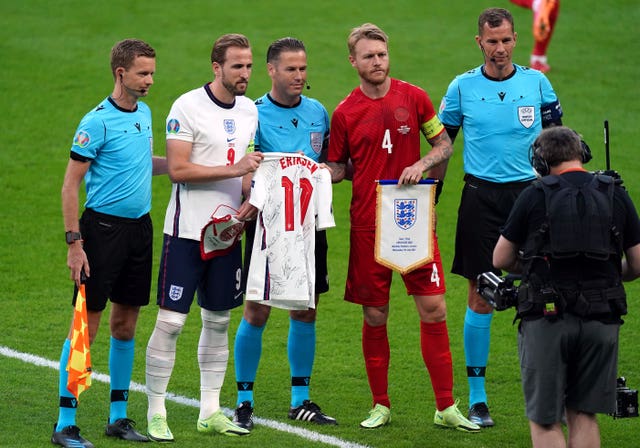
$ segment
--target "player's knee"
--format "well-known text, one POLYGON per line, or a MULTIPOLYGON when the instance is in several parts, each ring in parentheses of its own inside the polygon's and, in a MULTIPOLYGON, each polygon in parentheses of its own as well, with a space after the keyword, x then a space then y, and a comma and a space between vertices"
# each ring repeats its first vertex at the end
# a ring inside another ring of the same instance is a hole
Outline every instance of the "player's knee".
POLYGON ((228 328, 230 320, 230 310, 220 311, 213 311, 202 308, 201 311, 201 315, 202 323, 204 328, 208 328, 218 332, 226 332, 228 328))
POLYGON ((443 296, 435 296, 427 298, 429 299, 420 301, 419 300, 418 307, 420 317, 422 322, 440 322, 446 320, 446 316, 447 312, 446 303, 443 296))
POLYGON ((312 323, 316 321, 316 309, 309 309, 307 310, 294 310, 290 311, 290 315, 291 319, 302 322, 308 323, 312 323))
POLYGON ((363 306, 363 316, 365 321, 367 325, 374 327, 380 326, 386 324, 388 319, 389 309, 388 305, 381 307, 377 307, 363 306))
POLYGON ((481 299, 472 300, 470 299, 468 305, 470 309, 476 313, 481 314, 488 314, 492 312, 493 308, 485 301, 481 299))
POLYGON ((250 324, 257 327, 262 327, 266 324, 270 314, 271 307, 247 301, 245 302, 245 306, 243 314, 244 319, 250 324))
POLYGON ((160 308, 157 316, 156 327, 160 329, 171 336, 178 336, 181 332, 184 325, 186 321, 187 315, 166 309, 160 308))

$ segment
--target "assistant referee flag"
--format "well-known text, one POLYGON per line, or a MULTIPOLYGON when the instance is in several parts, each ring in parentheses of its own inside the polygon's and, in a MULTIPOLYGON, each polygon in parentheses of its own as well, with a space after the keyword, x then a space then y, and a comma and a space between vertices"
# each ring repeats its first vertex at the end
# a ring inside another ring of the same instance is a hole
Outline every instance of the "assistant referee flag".
POLYGON ((85 292, 85 285, 81 283, 76 298, 75 309, 73 319, 73 332, 71 342, 71 348, 67 367, 68 373, 67 388, 78 400, 80 394, 91 386, 91 364, 89 334, 87 314, 85 292))

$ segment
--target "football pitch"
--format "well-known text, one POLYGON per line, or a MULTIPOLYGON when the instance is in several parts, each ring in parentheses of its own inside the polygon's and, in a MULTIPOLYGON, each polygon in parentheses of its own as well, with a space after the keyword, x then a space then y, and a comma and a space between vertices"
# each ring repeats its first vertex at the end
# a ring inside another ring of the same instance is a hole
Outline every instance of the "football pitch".
MULTIPOLYGON (((224 2, 215 0, 129 2, 122 0, 91 2, 72 0, 0 0, 0 101, 5 121, 0 153, 0 280, 0 447, 48 447, 52 426, 57 417, 57 369, 59 353, 70 323, 72 287, 67 268, 60 199, 60 191, 74 131, 81 117, 110 93, 113 86, 108 54, 115 41, 134 36, 148 42, 157 50, 157 69, 147 102, 153 113, 155 154, 164 155, 164 120, 176 97, 211 80, 210 53, 213 41, 224 32, 244 33, 253 45, 254 67, 247 95, 254 99, 271 88, 264 61, 267 47, 275 39, 290 35, 304 40, 308 54, 308 95, 321 101, 330 113, 359 81, 348 61, 346 39, 351 28, 369 21, 381 26, 390 37, 391 75, 426 89, 436 108, 452 77, 483 62, 474 40, 479 12, 489 6, 506 7, 514 14, 518 39, 513 61, 527 66, 532 45, 531 12, 505 1, 451 0, 447 2, 398 0, 285 2, 281 0, 224 2)), ((196 356, 201 317, 195 306, 178 342, 177 361, 169 387, 168 418, 177 446, 336 447, 530 447, 530 440, 521 389, 513 311, 494 315, 487 379, 488 402, 497 425, 476 435, 438 429, 432 424, 435 404, 428 375, 420 356, 418 316, 411 298, 407 297, 399 277, 394 277, 389 328, 391 355, 389 388, 392 404, 392 423, 376 431, 361 430, 358 425, 372 405, 361 352, 361 308, 342 301, 348 254, 350 183, 334 185, 334 205, 337 227, 328 231, 330 291, 322 297, 318 312, 316 357, 310 397, 339 422, 339 426, 323 427, 288 421, 290 382, 286 348, 288 317, 284 311, 274 310, 264 334, 263 352, 255 388, 257 426, 248 438, 203 435, 196 431, 199 372, 196 356)), ((605 169, 603 121, 608 119, 611 132, 611 168, 618 170, 636 206, 640 207, 639 147, 640 91, 638 84, 640 3, 636 0, 563 0, 558 23, 548 54, 552 70, 548 75, 562 103, 565 124, 580 132, 595 154, 587 169, 605 169)), ((462 137, 457 139, 443 194, 437 209, 439 242, 447 275, 448 326, 454 365, 454 393, 464 411, 468 403, 462 335, 466 298, 466 280, 450 274, 457 208, 462 184, 462 137)), ((106 314, 92 350, 94 385, 81 396, 78 423, 84 436, 100 447, 121 447, 126 443, 103 436, 108 410, 108 326, 106 314)), ((640 388, 640 299, 640 282, 627 284, 629 311, 620 334, 619 371, 631 388, 640 388)), ((140 313, 129 415, 145 432, 144 354, 157 312, 154 292, 150 305, 140 313)), ((640 419, 620 419, 599 415, 603 446, 636 447, 640 419)), ((153 179, 154 285, 162 237, 162 224, 171 186, 165 175, 153 179)), ((231 356, 220 402, 228 411, 234 408, 236 395, 233 365, 233 341, 242 310, 233 310, 229 336, 231 356)))

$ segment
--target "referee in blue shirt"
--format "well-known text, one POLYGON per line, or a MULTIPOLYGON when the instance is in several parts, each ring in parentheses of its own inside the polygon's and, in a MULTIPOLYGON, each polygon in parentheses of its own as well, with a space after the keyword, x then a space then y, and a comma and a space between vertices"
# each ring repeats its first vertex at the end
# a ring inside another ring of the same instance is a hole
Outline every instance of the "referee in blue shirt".
MULTIPOLYGON (((492 271, 501 274, 492 266, 492 253, 499 236, 499 230, 506 220, 516 197, 535 177, 529 158, 529 147, 544 127, 561 124, 562 111, 557 97, 548 79, 539 71, 514 64, 511 60, 517 37, 511 13, 503 8, 490 8, 482 12, 478 20, 478 34, 475 39, 485 63, 456 77, 450 84, 441 104, 439 116, 453 142, 461 127, 464 138, 463 158, 465 181, 458 213, 455 250, 452 272, 468 279, 468 304, 464 324, 464 343, 469 389, 469 420, 481 426, 493 426, 494 422, 490 416, 485 385, 485 375, 489 350, 492 309, 476 291, 477 276, 483 272, 492 271)), ((442 176, 447 168, 441 166, 442 176)))
MULTIPOLYGON (((68 248, 67 262, 76 290, 86 275, 86 300, 90 344, 95 339, 108 299, 112 302, 109 328, 111 333, 109 354, 110 390, 109 416, 105 432, 108 437, 147 443, 147 437, 134 430, 134 423, 126 414, 134 356, 134 337, 140 307, 149 303, 151 281, 153 231, 150 215, 152 174, 164 174, 167 170, 165 157, 152 157, 152 122, 150 108, 138 99, 148 94, 155 70, 155 50, 144 42, 136 39, 127 39, 115 44, 111 52, 111 67, 114 83, 113 92, 82 119, 77 129, 71 149, 62 190, 62 208, 68 248), (85 208, 79 221, 79 190, 83 180, 86 188, 85 208)), ((93 444, 81 436, 76 421, 77 400, 67 389, 67 369, 72 335, 70 331, 62 349, 60 362, 58 422, 54 425, 51 443, 65 447, 92 448, 93 444)))
MULTIPOLYGON (((286 36, 273 42, 267 52, 267 66, 272 85, 271 91, 255 101, 260 119, 255 140, 255 150, 265 152, 282 152, 301 153, 317 162, 324 162, 329 138, 329 115, 320 101, 302 95, 304 87, 308 89, 306 48, 301 40, 286 36)), ((323 413, 318 405, 309 399, 309 388, 315 354, 316 334, 315 326, 317 309, 290 311, 289 332, 287 346, 291 377, 291 401, 288 415, 290 419, 310 422, 322 425, 338 424, 335 419, 323 413)), ((236 379, 238 392, 234 423, 249 430, 253 427, 254 394, 253 389, 262 350, 262 338, 272 307, 245 300, 243 316, 236 334, 234 353, 236 379)), ((316 231, 315 254, 316 271, 315 288, 315 303, 319 302, 319 295, 328 291, 327 246, 326 231, 316 231)), ((245 253, 245 277, 250 263, 255 223, 246 230, 245 253)))

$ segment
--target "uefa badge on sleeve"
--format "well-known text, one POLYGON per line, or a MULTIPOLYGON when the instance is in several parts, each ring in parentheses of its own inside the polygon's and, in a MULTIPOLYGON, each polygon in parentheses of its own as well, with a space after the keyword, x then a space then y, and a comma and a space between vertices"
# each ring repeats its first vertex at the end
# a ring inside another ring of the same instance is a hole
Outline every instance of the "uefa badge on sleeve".
POLYGON ((202 228, 200 241, 201 257, 204 261, 219 256, 227 254, 233 249, 240 239, 245 226, 245 223, 236 218, 238 211, 226 205, 220 205, 214 212, 208 223, 202 228), (232 212, 224 215, 217 215, 221 206, 232 212))

